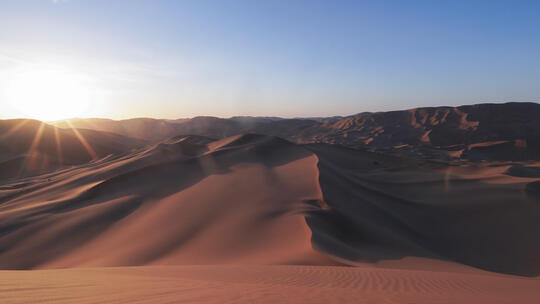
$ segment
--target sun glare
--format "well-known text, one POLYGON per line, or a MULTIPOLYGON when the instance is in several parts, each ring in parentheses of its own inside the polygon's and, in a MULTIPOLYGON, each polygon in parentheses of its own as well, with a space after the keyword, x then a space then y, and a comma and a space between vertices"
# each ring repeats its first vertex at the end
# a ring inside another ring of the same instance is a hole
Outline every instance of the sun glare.
POLYGON ((65 119, 79 116, 83 116, 89 105, 92 92, 86 83, 85 77, 69 71, 57 69, 35 68, 37 69, 30 69, 22 70, 15 74, 7 88, 7 100, 11 107, 26 118, 32 118, 47 121, 65 119))

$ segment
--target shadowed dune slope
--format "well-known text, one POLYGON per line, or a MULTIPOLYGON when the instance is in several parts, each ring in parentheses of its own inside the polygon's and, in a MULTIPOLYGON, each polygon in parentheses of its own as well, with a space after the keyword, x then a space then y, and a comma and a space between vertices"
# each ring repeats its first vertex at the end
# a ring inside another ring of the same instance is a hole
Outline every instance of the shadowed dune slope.
POLYGON ((491 271, 530 276, 540 274, 540 212, 537 164, 509 165, 503 163, 452 166, 323 144, 297 145, 276 137, 253 134, 245 134, 217 140, 201 136, 178 136, 130 153, 109 156, 86 164, 0 184, 0 269, 10 269, 175 264, 294 264, 321 265, 377 263, 400 260, 407 257, 420 257, 457 262, 491 271))
POLYGON ((311 145, 307 147, 319 157, 319 178, 324 201, 329 206, 328 210, 315 212, 307 220, 313 232, 313 243, 316 248, 350 264, 401 259, 408 256, 419 256, 453 261, 491 271, 537 277, 540 273, 540 212, 538 164, 528 166, 492 164, 454 166, 406 159, 324 145, 311 145))

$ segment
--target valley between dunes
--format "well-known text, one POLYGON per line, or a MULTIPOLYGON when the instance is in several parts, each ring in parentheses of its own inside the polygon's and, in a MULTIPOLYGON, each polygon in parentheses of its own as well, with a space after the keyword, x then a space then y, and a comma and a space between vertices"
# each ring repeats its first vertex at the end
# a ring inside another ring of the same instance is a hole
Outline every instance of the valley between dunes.
POLYGON ((453 164, 401 157, 325 144, 294 144, 277 137, 253 134, 244 134, 218 140, 200 136, 179 136, 148 146, 30 177, 6 180, 0 184, 0 270, 0 303, 13 303, 300 303, 538 303, 540 291, 540 163, 481 162, 453 164))

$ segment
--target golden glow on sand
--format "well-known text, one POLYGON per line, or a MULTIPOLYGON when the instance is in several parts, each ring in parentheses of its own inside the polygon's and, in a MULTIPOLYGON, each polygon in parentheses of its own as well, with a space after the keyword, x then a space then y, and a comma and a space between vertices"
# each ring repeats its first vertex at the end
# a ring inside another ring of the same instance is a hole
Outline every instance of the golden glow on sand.
POLYGON ((42 120, 57 120, 80 116, 84 116, 85 112, 90 104, 92 97, 92 90, 87 84, 85 77, 76 73, 66 70, 47 68, 27 68, 17 72, 8 84, 6 97, 9 105, 16 111, 27 118, 32 118, 42 120))

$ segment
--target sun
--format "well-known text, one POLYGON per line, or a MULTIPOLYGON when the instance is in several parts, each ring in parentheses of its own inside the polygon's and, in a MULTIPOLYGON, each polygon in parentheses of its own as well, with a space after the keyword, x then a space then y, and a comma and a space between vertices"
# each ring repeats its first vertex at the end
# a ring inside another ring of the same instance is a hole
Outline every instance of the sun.
POLYGON ((88 109, 91 101, 92 91, 87 84, 87 79, 83 76, 77 73, 63 69, 43 68, 33 68, 21 70, 14 74, 7 86, 6 97, 8 102, 14 110, 22 115, 26 118, 31 118, 46 121, 58 120, 83 116, 88 109))

